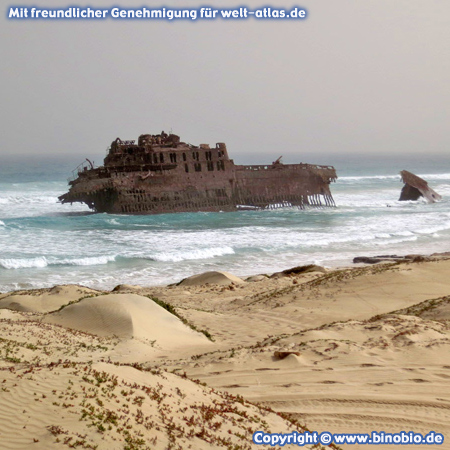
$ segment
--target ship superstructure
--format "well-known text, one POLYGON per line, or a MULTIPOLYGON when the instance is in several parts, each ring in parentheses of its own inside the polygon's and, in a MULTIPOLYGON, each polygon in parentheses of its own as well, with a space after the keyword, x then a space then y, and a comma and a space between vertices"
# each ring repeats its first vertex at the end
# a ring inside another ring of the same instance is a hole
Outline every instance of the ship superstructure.
POLYGON ((95 211, 118 214, 150 214, 195 211, 234 211, 239 208, 257 209, 277 206, 312 207, 335 206, 329 187, 330 183, 337 178, 334 167, 306 164, 283 164, 279 159, 269 165, 236 165, 229 157, 225 143, 218 143, 212 148, 207 144, 193 145, 182 142, 177 135, 162 133, 157 135, 143 134, 137 141, 124 141, 118 138, 112 142, 103 166, 96 168, 89 160, 77 169, 74 177, 69 182, 69 192, 59 197, 62 203, 83 202, 95 211))

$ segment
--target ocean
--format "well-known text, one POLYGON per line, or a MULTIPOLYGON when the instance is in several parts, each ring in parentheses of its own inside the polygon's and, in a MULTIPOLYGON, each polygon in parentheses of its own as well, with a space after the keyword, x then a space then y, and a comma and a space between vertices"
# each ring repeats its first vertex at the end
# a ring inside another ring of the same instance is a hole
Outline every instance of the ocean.
MULTIPOLYGON (((303 155, 299 158, 293 156, 285 158, 285 162, 304 162, 335 165, 339 178, 331 187, 337 207, 305 210, 289 209, 219 213, 185 213, 144 216, 95 214, 82 204, 65 205, 59 204, 56 197, 68 191, 67 178, 80 161, 70 157, 0 157, 0 291, 48 287, 58 284, 76 283, 95 288, 111 289, 118 284, 161 285, 177 282, 190 275, 213 270, 227 271, 239 276, 274 272, 295 266, 313 263, 331 267, 351 265, 353 256, 395 254, 428 253, 450 251, 450 156, 397 156, 303 155), (398 172, 404 169, 409 170, 427 180, 430 186, 443 196, 443 200, 435 205, 424 202, 397 202, 402 185, 398 172)), ((279 156, 242 155, 235 163, 267 163, 279 156)))

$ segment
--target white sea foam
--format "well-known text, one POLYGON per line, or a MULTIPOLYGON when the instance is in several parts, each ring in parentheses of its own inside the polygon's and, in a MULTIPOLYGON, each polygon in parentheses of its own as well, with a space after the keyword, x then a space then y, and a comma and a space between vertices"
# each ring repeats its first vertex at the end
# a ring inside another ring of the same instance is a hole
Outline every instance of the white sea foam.
POLYGON ((0 267, 7 269, 11 269, 34 268, 42 268, 48 265, 47 259, 44 257, 38 257, 34 258, 25 259, 27 258, 13 259, 0 259, 0 267))
MULTIPOLYGON (((391 238, 386 240, 374 241, 374 242, 370 244, 370 246, 383 247, 390 246, 401 243, 417 241, 418 237, 416 236, 407 237, 405 236, 406 237, 394 239, 396 238, 391 238)), ((363 243, 363 246, 367 247, 367 245, 363 243)))
POLYGON ((43 256, 31 258, 20 258, 16 259, 12 258, 6 259, 0 259, 0 267, 7 269, 39 268, 43 268, 49 266, 62 266, 60 265, 79 266, 104 265, 115 260, 117 256, 107 256, 85 257, 86 258, 63 259, 50 258, 43 256))
POLYGON ((76 213, 89 211, 85 204, 58 204, 57 197, 67 190, 66 182, 1 183, 0 196, 0 239, 0 291, 11 289, 15 286, 40 287, 70 282, 109 288, 120 282, 134 284, 151 285, 169 283, 206 270, 226 270, 237 275, 274 272, 290 266, 314 262, 347 264, 357 255, 428 253, 450 249, 450 216, 448 199, 450 195, 450 167, 442 167, 443 174, 426 174, 434 170, 432 165, 423 165, 422 176, 443 198, 442 202, 430 205, 424 201, 398 202, 401 186, 400 175, 393 173, 392 166, 370 175, 361 168, 353 176, 341 177, 330 187, 338 208, 297 210, 254 211, 219 214, 206 213, 163 216, 121 216, 104 214, 84 215, 76 213))
POLYGON ((6 218, 40 216, 44 214, 48 214, 65 212, 84 211, 88 210, 87 206, 82 204, 77 204, 71 205, 67 204, 63 205, 58 202, 58 197, 64 190, 24 190, 24 185, 19 185, 17 191, 10 189, 0 193, 1 217, 6 218))
MULTIPOLYGON (((400 173, 395 175, 377 175, 355 176, 342 176, 337 179, 343 181, 355 181, 378 180, 401 180, 400 173)), ((427 180, 450 180, 450 173, 445 173, 441 174, 415 174, 418 176, 427 180)))
POLYGON ((343 176, 338 178, 339 181, 353 181, 372 180, 398 180, 400 179, 400 175, 371 175, 369 176, 343 176))
POLYGON ((37 196, 24 193, 23 195, 12 195, 4 197, 0 197, 0 203, 5 205, 12 204, 10 205, 27 204, 25 205, 34 204, 53 204, 57 203, 57 197, 52 195, 48 195, 44 196, 40 195, 37 196))
POLYGON ((419 174, 418 176, 425 179, 426 181, 431 180, 450 180, 450 173, 446 173, 442 174, 419 174))
POLYGON ((89 257, 69 259, 65 259, 58 261, 56 261, 52 264, 57 265, 64 265, 83 266, 98 265, 102 265, 115 261, 116 257, 115 255, 107 255, 103 256, 89 257))
POLYGON ((155 261, 166 262, 180 262, 186 260, 193 260, 213 258, 219 256, 235 254, 234 250, 230 247, 219 247, 215 248, 193 249, 183 251, 163 252, 155 254, 147 258, 155 261))

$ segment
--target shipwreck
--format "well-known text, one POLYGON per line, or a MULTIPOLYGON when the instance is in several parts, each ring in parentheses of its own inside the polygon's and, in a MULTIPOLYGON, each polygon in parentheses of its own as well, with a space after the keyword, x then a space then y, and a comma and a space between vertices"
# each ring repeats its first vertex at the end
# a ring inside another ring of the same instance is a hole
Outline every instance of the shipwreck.
POLYGON ((401 191, 399 201, 405 201, 410 200, 414 201, 419 199, 422 195, 429 203, 433 203, 442 199, 442 197, 431 188, 429 187, 427 182, 423 179, 406 170, 402 170, 400 173, 403 183, 405 183, 401 191))
POLYGON ((334 167, 301 163, 297 164, 283 164, 280 157, 270 165, 236 165, 229 157, 225 143, 218 143, 212 148, 207 144, 194 145, 181 142, 179 136, 162 132, 157 135, 144 134, 139 137, 138 142, 115 139, 109 148, 102 167, 95 167, 88 159, 77 168, 69 182, 70 190, 58 199, 63 203, 83 202, 95 211, 118 214, 151 214, 198 211, 234 211, 238 209, 258 209, 282 207, 335 207, 329 186, 337 177, 334 167))

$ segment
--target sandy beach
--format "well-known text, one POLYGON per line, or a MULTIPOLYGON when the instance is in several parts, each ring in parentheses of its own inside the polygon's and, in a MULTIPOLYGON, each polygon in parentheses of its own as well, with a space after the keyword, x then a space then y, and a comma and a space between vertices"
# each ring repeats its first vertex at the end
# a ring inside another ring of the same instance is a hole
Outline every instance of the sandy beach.
MULTIPOLYGON (((1 360, 0 445, 2 449, 98 448, 103 449, 267 448, 251 444, 252 433, 258 430, 274 433, 311 430, 337 433, 406 432, 448 434, 450 418, 450 299, 450 257, 444 255, 329 270, 317 266, 242 279, 228 273, 203 273, 166 287, 119 285, 111 293, 74 285, 0 294, 1 360)), ((447 438, 440 448, 450 448, 447 438)), ((365 446, 345 445, 341 448, 357 448, 365 446)))
POLYGON ((1 134, 0 169, 0 450, 261 450, 304 447, 309 450, 379 450, 431 448, 450 450, 450 61, 450 3, 377 0, 203 2, 174 0, 138 2, 121 1, 71 2, 26 0, 4 3, 0 31, 1 134))

